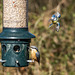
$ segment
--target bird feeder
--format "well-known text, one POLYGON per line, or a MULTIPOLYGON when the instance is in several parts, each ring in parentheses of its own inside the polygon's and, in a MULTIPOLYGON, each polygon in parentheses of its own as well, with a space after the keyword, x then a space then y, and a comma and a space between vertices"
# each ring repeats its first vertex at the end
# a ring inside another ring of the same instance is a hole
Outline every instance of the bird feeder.
POLYGON ((28 28, 28 0, 3 0, 3 30, 0 34, 0 38, 2 53, 2 60, 0 60, 1 63, 2 61, 2 65, 6 67, 23 67, 28 66, 29 63, 26 61, 29 60, 29 56, 28 47, 30 46, 31 38, 35 38, 35 36, 33 34, 29 33, 28 28))

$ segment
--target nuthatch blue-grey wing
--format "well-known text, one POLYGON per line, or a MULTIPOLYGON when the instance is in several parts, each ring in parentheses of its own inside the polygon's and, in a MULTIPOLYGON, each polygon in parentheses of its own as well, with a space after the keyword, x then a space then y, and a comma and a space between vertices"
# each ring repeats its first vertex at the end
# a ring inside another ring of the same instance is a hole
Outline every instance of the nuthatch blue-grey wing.
POLYGON ((39 64, 40 60, 40 54, 37 47, 33 46, 30 47, 31 51, 31 56, 33 61, 34 60, 38 62, 39 64))
POLYGON ((40 55, 39 50, 36 54, 38 64, 39 62, 40 64, 40 55))

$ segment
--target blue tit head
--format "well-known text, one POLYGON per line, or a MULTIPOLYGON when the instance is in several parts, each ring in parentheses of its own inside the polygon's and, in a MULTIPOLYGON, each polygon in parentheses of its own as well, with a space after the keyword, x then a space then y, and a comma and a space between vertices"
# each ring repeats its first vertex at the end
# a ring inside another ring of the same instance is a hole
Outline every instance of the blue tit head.
POLYGON ((53 19, 57 16, 54 15, 52 15, 51 19, 53 19))
POLYGON ((51 16, 55 18, 57 16, 53 15, 51 16))
POLYGON ((61 17, 60 13, 58 12, 54 14, 59 18, 61 17))
POLYGON ((36 49, 38 52, 38 48, 35 46, 31 46, 30 49, 36 49))

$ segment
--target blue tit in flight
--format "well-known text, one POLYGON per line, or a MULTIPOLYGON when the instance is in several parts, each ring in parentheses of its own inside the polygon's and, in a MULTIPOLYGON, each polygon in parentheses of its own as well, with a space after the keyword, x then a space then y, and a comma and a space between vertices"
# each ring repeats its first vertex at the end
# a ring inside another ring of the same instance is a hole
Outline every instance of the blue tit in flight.
POLYGON ((57 31, 59 31, 60 26, 60 22, 59 24, 58 20, 61 16, 59 12, 58 12, 54 14, 53 14, 50 20, 49 21, 53 22, 49 25, 49 29, 52 25, 57 25, 56 28, 57 31))
POLYGON ((37 61, 39 64, 40 62, 40 54, 37 47, 33 46, 29 47, 29 48, 31 52, 31 56, 32 60, 37 61))

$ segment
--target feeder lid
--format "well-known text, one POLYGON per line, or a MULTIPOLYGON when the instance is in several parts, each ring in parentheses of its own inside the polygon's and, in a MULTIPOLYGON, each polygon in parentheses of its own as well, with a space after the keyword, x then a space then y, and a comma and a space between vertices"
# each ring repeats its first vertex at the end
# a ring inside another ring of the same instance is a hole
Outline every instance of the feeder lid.
POLYGON ((3 39, 28 39, 35 38, 35 36, 28 31, 28 28, 3 28, 3 32, 1 33, 0 34, 0 40, 3 39))

